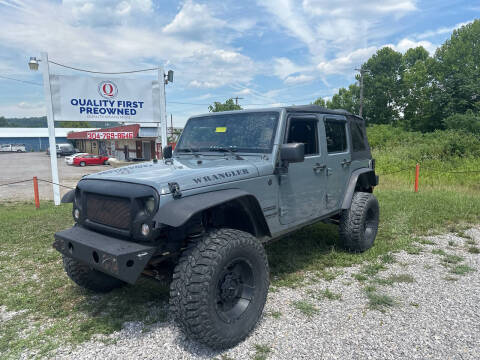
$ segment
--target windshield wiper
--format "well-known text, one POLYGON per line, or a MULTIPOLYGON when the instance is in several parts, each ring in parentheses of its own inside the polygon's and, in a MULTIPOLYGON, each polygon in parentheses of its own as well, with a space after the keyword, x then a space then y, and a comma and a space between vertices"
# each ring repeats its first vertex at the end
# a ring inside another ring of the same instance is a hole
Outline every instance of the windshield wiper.
POLYGON ((199 150, 195 148, 189 147, 191 148, 186 147, 188 148, 182 148, 176 149, 178 152, 191 153, 195 156, 199 156, 198 152, 199 150))
POLYGON ((221 152, 226 153, 228 152, 229 153, 237 159, 239 160, 243 160, 243 158, 235 153, 238 150, 236 146, 227 146, 229 147, 222 146, 212 145, 214 146, 210 146, 209 151, 221 152))

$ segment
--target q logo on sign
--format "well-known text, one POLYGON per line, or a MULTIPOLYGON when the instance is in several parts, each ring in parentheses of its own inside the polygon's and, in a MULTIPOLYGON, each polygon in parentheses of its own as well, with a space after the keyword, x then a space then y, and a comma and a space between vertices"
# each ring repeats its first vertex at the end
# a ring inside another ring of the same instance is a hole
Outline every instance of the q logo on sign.
POLYGON ((111 81, 102 81, 99 85, 98 87, 98 91, 101 96, 108 99, 113 98, 117 95, 118 91, 117 85, 111 81))

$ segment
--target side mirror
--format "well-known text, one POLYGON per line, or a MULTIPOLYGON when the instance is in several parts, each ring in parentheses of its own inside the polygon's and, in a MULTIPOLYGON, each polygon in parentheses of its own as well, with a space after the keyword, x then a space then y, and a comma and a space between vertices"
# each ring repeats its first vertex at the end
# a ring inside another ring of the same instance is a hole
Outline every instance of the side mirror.
POLYGON ((304 143, 289 143, 287 144, 282 144, 280 148, 280 157, 282 161, 289 163, 303 162, 304 160, 304 143))
POLYGON ((163 149, 163 157, 164 159, 168 159, 172 158, 172 147, 170 144, 169 146, 165 146, 163 149))

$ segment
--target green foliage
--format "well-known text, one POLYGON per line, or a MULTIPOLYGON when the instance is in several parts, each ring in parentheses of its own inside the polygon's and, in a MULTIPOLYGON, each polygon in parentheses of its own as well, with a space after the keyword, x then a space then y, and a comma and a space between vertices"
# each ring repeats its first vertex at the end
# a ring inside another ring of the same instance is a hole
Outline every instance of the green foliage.
POLYGON ((470 109, 464 114, 457 113, 449 116, 442 121, 446 129, 463 130, 475 134, 480 135, 480 113, 475 113, 470 109))
POLYGON ((83 121, 65 121, 59 123, 59 127, 64 128, 87 128, 91 127, 91 124, 89 122, 83 121))
MULTIPOLYGON (((432 58, 423 47, 411 48, 403 55, 388 47, 380 48, 362 67, 364 75, 364 110, 363 115, 368 124, 395 124, 412 131, 428 132, 445 129, 459 129, 478 134, 480 133, 480 68, 477 63, 480 58, 480 20, 476 20, 454 31, 451 37, 437 51, 432 58)), ((326 104, 328 108, 342 108, 354 113, 359 113, 359 86, 353 83, 348 89, 342 88, 326 104)), ((356 80, 360 80, 359 74, 356 80)))
POLYGON ((226 99, 225 103, 216 102, 215 101, 213 105, 209 105, 208 110, 209 108, 209 112, 218 112, 227 111, 238 110, 242 110, 242 106, 235 104, 234 100, 231 98, 227 100, 226 99))

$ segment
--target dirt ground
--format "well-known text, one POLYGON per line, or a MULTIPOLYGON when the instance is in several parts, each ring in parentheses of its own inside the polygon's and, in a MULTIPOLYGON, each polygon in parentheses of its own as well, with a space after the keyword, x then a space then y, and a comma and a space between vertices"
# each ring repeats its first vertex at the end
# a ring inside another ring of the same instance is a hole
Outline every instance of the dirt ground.
MULTIPOLYGON (((32 181, 4 186, 2 184, 31 179, 35 176, 39 179, 43 179, 51 181, 50 157, 43 152, 35 152, 33 153, 0 153, 0 201, 33 201, 34 195, 32 181)), ((65 163, 64 157, 58 159, 58 164, 60 184, 74 188, 83 175, 94 173, 111 168, 109 165, 99 165, 83 167, 72 166, 65 163)), ((43 181, 39 181, 39 194, 41 200, 53 200, 53 194, 52 185, 43 181)), ((61 187, 60 190, 62 195, 70 189, 61 187)))

